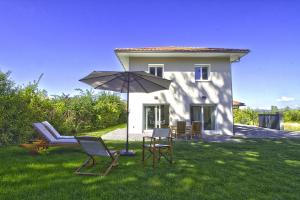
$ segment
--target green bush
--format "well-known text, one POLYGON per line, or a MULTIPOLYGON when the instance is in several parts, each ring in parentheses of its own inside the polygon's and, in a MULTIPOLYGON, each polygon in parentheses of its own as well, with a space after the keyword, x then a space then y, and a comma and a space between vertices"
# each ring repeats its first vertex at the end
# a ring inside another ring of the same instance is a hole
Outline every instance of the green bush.
POLYGON ((53 124, 59 131, 65 134, 74 134, 85 131, 91 131, 126 122, 126 115, 125 104, 117 95, 109 93, 103 93, 93 94, 92 91, 87 91, 77 90, 81 93, 73 97, 64 94, 55 96, 51 99, 45 90, 38 90, 38 82, 30 83, 25 87, 15 86, 14 82, 9 77, 10 73, 2 73, 0 70, 0 144, 10 144, 23 142, 36 136, 32 128, 32 123, 46 120, 53 124))
POLYGON ((125 114, 125 109, 124 102, 120 101, 119 102, 119 97, 103 93, 103 94, 99 96, 94 107, 94 109, 96 112, 96 116, 97 122, 100 126, 100 128, 107 128, 105 127, 110 126, 114 125, 115 121, 120 121, 120 119, 124 119, 122 115, 124 112, 125 114))
POLYGON ((247 109, 234 109, 233 111, 234 119, 234 123, 244 124, 251 125, 258 125, 258 112, 250 108, 245 108, 247 109))

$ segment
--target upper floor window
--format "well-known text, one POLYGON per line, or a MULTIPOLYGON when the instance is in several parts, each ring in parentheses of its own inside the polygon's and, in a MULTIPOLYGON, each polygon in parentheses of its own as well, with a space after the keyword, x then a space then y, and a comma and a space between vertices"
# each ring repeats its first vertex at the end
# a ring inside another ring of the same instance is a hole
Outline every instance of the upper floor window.
POLYGON ((152 74, 156 76, 163 77, 163 65, 158 65, 159 64, 155 65, 149 65, 149 70, 148 70, 150 74, 152 74))
POLYGON ((196 81, 209 80, 210 78, 210 66, 208 65, 196 65, 195 70, 195 79, 196 81))

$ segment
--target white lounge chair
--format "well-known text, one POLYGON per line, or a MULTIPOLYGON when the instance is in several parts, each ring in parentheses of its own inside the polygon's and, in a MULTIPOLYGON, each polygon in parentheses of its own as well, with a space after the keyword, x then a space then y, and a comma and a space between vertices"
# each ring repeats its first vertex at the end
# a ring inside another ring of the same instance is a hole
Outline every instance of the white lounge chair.
POLYGON ((51 124, 47 121, 46 121, 42 122, 42 123, 49 131, 55 138, 60 140, 61 139, 75 139, 75 137, 73 136, 62 136, 51 124))
POLYGON ((76 139, 72 138, 64 139, 56 139, 45 126, 41 123, 33 123, 33 126, 35 130, 39 133, 40 137, 44 144, 44 148, 48 148, 50 146, 70 146, 79 145, 76 139))
POLYGON ((72 138, 67 138, 59 139, 55 138, 45 126, 41 123, 33 123, 33 126, 35 130, 39 133, 39 135, 38 139, 30 141, 29 142, 24 144, 20 144, 20 147, 22 147, 28 150, 32 153, 34 154, 38 153, 41 149, 46 149, 51 146, 78 146, 79 144, 76 139, 72 138))

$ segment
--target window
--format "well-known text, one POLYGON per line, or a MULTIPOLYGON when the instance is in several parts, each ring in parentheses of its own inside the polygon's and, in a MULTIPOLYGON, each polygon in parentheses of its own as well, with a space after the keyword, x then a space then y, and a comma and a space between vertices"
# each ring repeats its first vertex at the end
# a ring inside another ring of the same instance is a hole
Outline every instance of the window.
POLYGON ((195 68, 195 80, 198 81, 205 80, 209 80, 209 65, 197 65, 195 68))
POLYGON ((163 77, 163 65, 149 65, 149 73, 154 75, 156 76, 163 77))

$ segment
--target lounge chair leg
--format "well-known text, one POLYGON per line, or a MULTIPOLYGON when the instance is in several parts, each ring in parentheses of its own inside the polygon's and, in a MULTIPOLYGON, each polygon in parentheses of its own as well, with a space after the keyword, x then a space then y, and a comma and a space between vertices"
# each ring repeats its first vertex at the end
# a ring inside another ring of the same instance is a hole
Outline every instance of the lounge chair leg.
POLYGON ((91 158, 89 158, 85 161, 84 162, 78 169, 76 169, 75 173, 78 174, 80 174, 80 170, 84 167, 90 162, 91 158))
POLYGON ((117 165, 119 154, 117 154, 114 158, 114 159, 106 170, 104 174, 102 175, 105 176, 111 171, 112 167, 117 166, 117 165))

